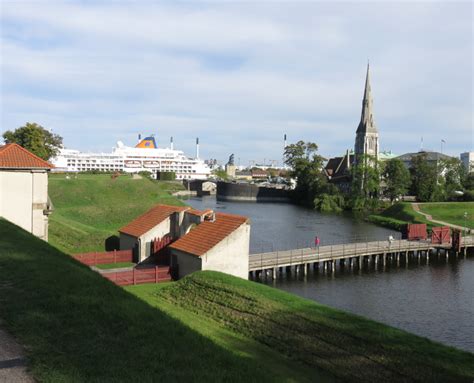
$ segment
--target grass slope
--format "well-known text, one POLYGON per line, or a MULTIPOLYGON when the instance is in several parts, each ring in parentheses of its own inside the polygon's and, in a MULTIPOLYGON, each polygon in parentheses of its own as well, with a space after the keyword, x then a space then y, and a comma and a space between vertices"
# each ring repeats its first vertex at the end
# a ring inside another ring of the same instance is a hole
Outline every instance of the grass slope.
POLYGON ((368 218, 369 221, 380 225, 392 228, 396 230, 402 230, 402 227, 408 223, 425 223, 429 228, 434 226, 432 222, 428 221, 425 217, 413 210, 411 203, 396 203, 383 211, 379 214, 370 215, 368 218))
MULTIPOLYGON (((154 307, 160 308, 189 326, 225 345, 227 339, 221 339, 220 331, 226 330, 252 340, 293 360, 295 367, 305 365, 316 371, 324 371, 344 381, 365 382, 471 382, 474 376, 474 355, 353 315, 318 304, 269 287, 215 272, 200 272, 191 275, 177 282, 166 286, 154 285, 131 286, 126 288, 154 307)), ((313 374, 313 379, 317 381, 318 376, 313 374)))
POLYGON ((152 206, 158 203, 178 205, 183 203, 169 193, 182 187, 178 183, 152 181, 145 178, 136 180, 127 175, 121 176, 114 180, 108 175, 79 174, 76 178, 66 179, 65 174, 52 174, 49 178, 49 195, 55 207, 55 212, 50 216, 49 233, 49 242, 61 250, 71 253, 77 253, 91 251, 103 251, 106 238, 117 234, 118 229, 147 210, 152 206))
MULTIPOLYGON (((4 326, 25 346, 31 374, 40 382, 123 382, 196 381, 214 382, 231 381, 279 381, 304 380, 314 372, 303 366, 293 366, 286 357, 260 345, 251 339, 245 340, 228 331, 229 339, 236 342, 224 347, 212 339, 195 331, 159 308, 152 306, 112 283, 60 251, 10 223, 0 218, 0 318, 4 326)), ((219 332, 219 325, 208 324, 211 333, 219 332)), ((200 320, 196 315, 190 313, 189 321, 200 320)))
POLYGON ((423 203, 419 204, 421 211, 432 216, 433 219, 446 222, 463 227, 465 226, 474 229, 474 202, 448 202, 446 203, 423 203), (464 213, 467 212, 467 219, 464 221, 464 213))

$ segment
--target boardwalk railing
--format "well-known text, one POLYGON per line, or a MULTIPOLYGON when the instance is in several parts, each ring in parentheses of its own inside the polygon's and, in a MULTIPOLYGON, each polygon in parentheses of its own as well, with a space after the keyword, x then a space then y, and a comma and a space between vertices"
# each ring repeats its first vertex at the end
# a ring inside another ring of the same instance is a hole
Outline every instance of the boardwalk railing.
POLYGON ((121 251, 113 250, 115 251, 103 252, 94 252, 78 254, 73 255, 73 258, 86 265, 91 266, 102 264, 109 264, 121 262, 133 262, 133 250, 119 250, 121 251))
MULTIPOLYGON (((391 241, 385 240, 383 241, 374 241, 362 243, 351 243, 316 247, 282 251, 275 251, 257 254, 251 254, 249 257, 249 271, 254 271, 280 267, 330 261, 334 261, 340 259, 349 259, 355 257, 377 256, 382 254, 407 253, 417 251, 428 251, 434 248, 451 249, 451 243, 438 244, 434 245, 429 241, 417 241, 399 240, 391 241)), ((469 247, 474 245, 474 236, 469 236, 462 239, 464 247, 469 247)))

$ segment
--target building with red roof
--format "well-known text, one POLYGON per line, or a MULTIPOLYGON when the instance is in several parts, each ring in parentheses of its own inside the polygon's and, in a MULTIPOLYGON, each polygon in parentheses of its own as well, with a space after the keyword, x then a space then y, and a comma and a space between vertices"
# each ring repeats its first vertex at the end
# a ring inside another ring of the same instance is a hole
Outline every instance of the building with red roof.
POLYGON ((138 262, 153 260, 159 262, 166 261, 181 277, 197 270, 216 270, 244 278, 248 278, 248 269, 250 225, 247 217, 223 213, 215 213, 211 210, 202 211, 187 207, 164 205, 160 204, 155 206, 119 230, 121 250, 134 249, 138 262))
POLYGON ((8 220, 44 240, 48 240, 48 216, 51 212, 51 205, 48 199, 48 173, 54 166, 35 155, 19 145, 14 143, 0 146, 0 216, 8 220))
POLYGON ((178 267, 180 277, 199 270, 212 270, 222 272, 247 279, 248 275, 250 234, 250 220, 246 217, 224 213, 215 213, 210 217, 204 220, 193 228, 185 235, 169 246, 171 253, 172 266, 178 267))

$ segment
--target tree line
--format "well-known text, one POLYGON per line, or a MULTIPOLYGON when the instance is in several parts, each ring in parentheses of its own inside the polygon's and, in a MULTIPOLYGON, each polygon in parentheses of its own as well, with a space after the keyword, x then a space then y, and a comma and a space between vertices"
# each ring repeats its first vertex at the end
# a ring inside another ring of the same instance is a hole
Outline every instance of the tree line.
POLYGON ((370 156, 358 156, 356 163, 351 164, 348 187, 342 190, 330 181, 323 168, 324 158, 318 154, 318 147, 316 143, 300 141, 295 144, 288 145, 285 149, 285 163, 292 168, 291 176, 297 179, 297 186, 293 193, 295 202, 313 207, 322 211, 363 210, 375 210, 387 201, 394 202, 407 195, 413 196, 419 201, 474 200, 474 174, 468 174, 459 159, 453 158, 445 160, 440 160, 435 163, 428 161, 427 153, 421 152, 413 157, 411 161, 411 165, 408 169, 401 160, 396 158, 385 161, 379 161, 370 156))

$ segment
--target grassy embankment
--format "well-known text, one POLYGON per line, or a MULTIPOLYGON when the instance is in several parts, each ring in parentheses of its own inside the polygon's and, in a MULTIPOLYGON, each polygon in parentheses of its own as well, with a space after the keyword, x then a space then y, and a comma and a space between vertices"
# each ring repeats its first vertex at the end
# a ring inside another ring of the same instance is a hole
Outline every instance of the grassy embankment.
POLYGON ((403 226, 409 223, 426 223, 429 228, 433 226, 433 223, 428 221, 424 216, 420 214, 413 210, 411 203, 397 203, 391 206, 380 213, 371 215, 367 218, 370 222, 401 231, 403 226))
POLYGON ((441 345, 396 329, 321 305, 266 286, 213 272, 196 273, 174 283, 159 285, 141 285, 127 288, 131 293, 115 285, 63 253, 6 221, 0 220, 0 317, 7 329, 25 345, 31 372, 36 379, 47 382, 170 381, 335 381, 333 377, 347 381, 382 382, 470 382, 474 377, 474 355, 441 345))
POLYGON ((419 204, 421 211, 430 215, 435 220, 446 222, 456 225, 469 228, 474 229, 474 202, 448 202, 446 203, 423 203, 419 204), (467 212, 467 216, 464 220, 464 213, 467 212))
POLYGON ((70 253, 75 253, 104 250, 106 238, 117 234, 117 230, 157 203, 180 205, 181 201, 170 195, 170 192, 183 188, 179 183, 162 181, 158 182, 149 180, 145 178, 134 180, 128 175, 121 176, 114 180, 108 175, 79 174, 76 178, 66 179, 65 174, 52 174, 49 178, 49 194, 55 208, 50 217, 49 234, 49 242, 60 250, 70 253))
POLYGON ((212 324, 208 325, 209 331, 229 337, 227 347, 216 343, 211 337, 199 333, 159 308, 153 307, 107 280, 62 252, 6 221, 0 219, 0 322, 25 346, 31 374, 40 382, 142 382, 175 381, 269 381, 288 380, 292 377, 303 381, 314 372, 304 366, 293 366, 285 356, 269 349, 250 338, 246 339, 212 324))
MULTIPOLYGON (((445 203, 419 203, 418 206, 422 212, 432 215, 433 219, 438 220, 460 226, 464 226, 464 220, 463 216, 464 212, 468 212, 468 218, 466 222, 467 227, 474 228, 474 202, 449 202, 445 203)), ((421 214, 414 210, 411 203, 397 203, 378 214, 369 216, 368 220, 373 223, 399 230, 407 223, 426 223, 428 228, 441 225, 428 220, 421 214)))

